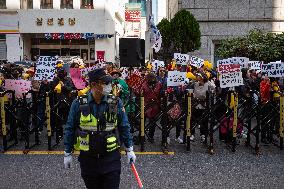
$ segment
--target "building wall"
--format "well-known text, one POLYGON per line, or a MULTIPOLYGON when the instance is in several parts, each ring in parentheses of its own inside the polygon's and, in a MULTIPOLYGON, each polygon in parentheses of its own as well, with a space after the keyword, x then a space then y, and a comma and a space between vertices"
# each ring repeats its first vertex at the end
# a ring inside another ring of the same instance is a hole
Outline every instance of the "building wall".
POLYGON ((167 18, 167 1, 165 0, 157 0, 158 2, 158 9, 157 13, 158 11, 157 18, 157 23, 155 24, 158 24, 163 18, 167 18))
POLYGON ((167 8, 166 6, 167 11, 166 9, 167 15, 167 19, 170 20, 171 20, 178 11, 179 9, 179 0, 167 0, 167 8))
POLYGON ((20 9, 20 0, 8 0, 6 4, 7 9, 15 12, 16 19, 11 19, 10 16, 3 15, 2 12, 6 14, 10 11, 5 10, 0 12, 0 33, 7 33, 7 31, 12 31, 17 34, 7 34, 6 44, 7 42, 7 57, 9 61, 17 61, 22 59, 24 54, 31 58, 30 55, 31 42, 29 34, 46 33, 84 33, 107 34, 114 34, 116 37, 105 39, 98 39, 95 43, 95 51, 102 50, 106 52, 106 61, 115 61, 119 51, 119 37, 122 37, 124 32, 124 12, 125 4, 129 0, 93 0, 94 9, 80 9, 81 4, 81 0, 73 0, 73 9, 60 9, 61 0, 53 0, 53 9, 40 9, 41 5, 41 0, 33 0, 33 9, 20 9), (76 24, 72 26, 68 23, 69 18, 76 18, 76 24), (36 25, 37 18, 42 18, 43 20, 42 26, 36 25), (58 25, 58 18, 64 18, 64 25, 62 26, 58 25), (47 18, 53 18, 53 25, 47 25, 47 18))
POLYGON ((202 36, 201 39, 202 45, 201 49, 193 54, 197 54, 206 59, 214 60, 215 45, 222 39, 230 37, 245 35, 251 30, 256 28, 271 32, 284 32, 284 0, 238 0, 234 1, 222 0, 182 0, 182 5, 181 7, 191 12, 195 17, 199 23, 202 36))
POLYGON ((26 10, 19 10, 19 25, 20 33, 64 33, 68 32, 73 33, 86 33, 88 32, 98 34, 114 34, 114 24, 112 20, 111 21, 111 16, 109 12, 102 9, 91 10, 87 10, 79 9, 81 10, 71 9, 62 10, 48 9, 42 9, 38 10, 32 9, 26 10), (68 18, 75 18, 76 23, 72 26, 68 24, 68 18), (43 20, 42 26, 39 26, 36 24, 37 18, 42 18, 43 20), (64 18, 64 25, 62 26, 58 25, 58 18, 64 18), (48 18, 53 18, 53 25, 48 25, 47 22, 48 18))
POLYGON ((7 59, 9 62, 20 61, 23 57, 23 53, 22 48, 23 50, 23 44, 21 39, 20 34, 7 34, 6 36, 7 54, 7 59))
POLYGON ((19 45, 20 37, 18 27, 18 17, 17 12, 12 10, 10 11, 1 11, 0 9, 0 34, 5 34, 6 36, 6 47, 7 53, 6 57, 9 62, 18 61, 19 61, 22 55, 21 48, 20 43, 19 45))

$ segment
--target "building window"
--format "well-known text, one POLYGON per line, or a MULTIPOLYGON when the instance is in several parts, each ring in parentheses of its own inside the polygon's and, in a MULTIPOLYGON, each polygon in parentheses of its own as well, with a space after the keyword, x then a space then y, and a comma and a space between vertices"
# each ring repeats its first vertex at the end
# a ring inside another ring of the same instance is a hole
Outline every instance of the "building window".
POLYGON ((33 0, 21 0, 21 9, 33 9, 33 0))
POLYGON ((141 3, 141 0, 129 0, 129 3, 141 3))
POLYGON ((53 7, 53 0, 41 0, 41 9, 52 9, 53 7))
POLYGON ((214 40, 213 42, 212 40, 214 47, 213 45, 214 49, 214 66, 217 66, 217 62, 218 60, 222 60, 223 58, 217 56, 216 53, 216 52, 221 45, 221 40, 214 40))
POLYGON ((73 9, 73 0, 61 0, 61 9, 73 9))
POLYGON ((93 0, 81 0, 81 9, 93 9, 93 0))
POLYGON ((6 0, 0 0, 0 9, 6 9, 6 0))

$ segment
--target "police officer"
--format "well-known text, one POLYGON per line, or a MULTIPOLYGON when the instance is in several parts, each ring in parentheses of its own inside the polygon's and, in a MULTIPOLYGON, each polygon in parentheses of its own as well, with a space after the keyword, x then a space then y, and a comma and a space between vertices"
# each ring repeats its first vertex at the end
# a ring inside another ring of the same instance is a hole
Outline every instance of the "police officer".
POLYGON ((120 140, 125 144, 128 162, 132 161, 135 162, 136 157, 133 151, 132 141, 132 137, 130 133, 130 127, 127 116, 120 99, 110 94, 112 89, 111 83, 113 78, 111 76, 107 75, 104 69, 95 69, 97 70, 90 71, 88 75, 91 88, 90 92, 86 95, 78 98, 72 103, 65 129, 64 138, 65 151, 64 158, 65 169, 71 166, 72 160, 72 149, 80 150, 79 160, 81 169, 81 175, 88 189, 114 189, 119 188, 121 168, 119 146, 120 140))

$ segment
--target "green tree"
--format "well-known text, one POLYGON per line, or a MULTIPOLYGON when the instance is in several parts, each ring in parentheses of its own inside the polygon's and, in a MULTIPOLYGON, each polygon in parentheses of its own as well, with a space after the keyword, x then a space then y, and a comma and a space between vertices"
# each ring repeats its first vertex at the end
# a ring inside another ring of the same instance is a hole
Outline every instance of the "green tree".
POLYGON ((194 17, 189 11, 185 10, 180 10, 180 11, 176 13, 174 17, 171 21, 171 26, 172 40, 174 51, 182 53, 186 53, 199 49, 201 45, 200 39, 201 37, 200 29, 199 28, 199 24, 194 17))
POLYGON ((260 30, 251 30, 248 35, 242 37, 234 38, 223 40, 220 46, 216 52, 217 56, 223 58, 227 58, 235 56, 247 57, 251 60, 257 60, 267 62, 277 61, 280 60, 284 61, 284 33, 280 34, 272 33, 266 33, 260 30))
POLYGON ((171 30, 171 26, 170 22, 166 19, 165 18, 161 20, 157 26, 157 27, 161 34, 162 38, 162 43, 161 50, 157 53, 158 59, 163 59, 165 61, 171 57, 171 49, 172 43, 171 36, 172 32, 171 30))

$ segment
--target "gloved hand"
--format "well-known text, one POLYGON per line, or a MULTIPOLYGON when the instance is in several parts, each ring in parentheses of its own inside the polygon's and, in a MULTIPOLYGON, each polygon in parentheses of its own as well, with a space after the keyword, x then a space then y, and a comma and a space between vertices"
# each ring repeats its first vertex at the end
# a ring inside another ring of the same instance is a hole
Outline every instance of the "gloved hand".
POLYGON ((69 153, 64 152, 64 165, 65 169, 70 168, 73 160, 72 159, 72 155, 73 154, 69 153))
POLYGON ((131 146, 131 147, 126 149, 127 159, 128 157, 128 163, 132 162, 131 161, 131 159, 133 163, 135 163, 136 157, 136 156, 133 150, 133 146, 131 146))

